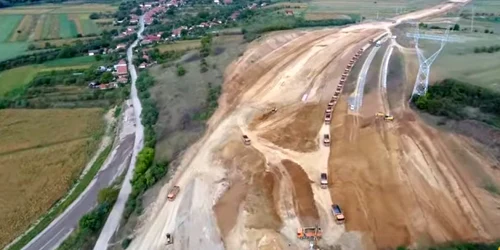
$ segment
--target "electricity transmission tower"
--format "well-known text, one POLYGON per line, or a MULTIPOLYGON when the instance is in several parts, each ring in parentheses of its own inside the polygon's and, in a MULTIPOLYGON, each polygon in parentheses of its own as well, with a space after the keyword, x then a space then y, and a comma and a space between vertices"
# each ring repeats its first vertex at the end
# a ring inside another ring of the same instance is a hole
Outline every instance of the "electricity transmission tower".
POLYGON ((447 26, 445 33, 441 35, 436 35, 424 34, 420 32, 418 23, 414 23, 416 24, 416 33, 407 33, 407 37, 414 38, 417 55, 419 62, 419 69, 412 94, 413 95, 424 95, 427 91, 429 82, 430 70, 432 64, 443 49, 447 41, 455 41, 459 40, 455 37, 450 37, 449 32, 451 25, 447 26), (419 39, 431 40, 440 42, 440 48, 428 58, 425 57, 423 51, 419 47, 419 39))

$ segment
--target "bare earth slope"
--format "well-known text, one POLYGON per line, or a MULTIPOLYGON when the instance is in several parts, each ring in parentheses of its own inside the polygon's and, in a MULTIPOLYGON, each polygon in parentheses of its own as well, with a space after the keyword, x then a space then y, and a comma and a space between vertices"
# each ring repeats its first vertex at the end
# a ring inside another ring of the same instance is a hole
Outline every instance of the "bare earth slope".
MULTIPOLYGON (((464 138, 438 131, 419 121, 412 112, 403 106, 391 105, 397 119, 392 123, 374 119, 372 110, 383 109, 382 92, 376 87, 367 95, 359 115, 348 114, 345 94, 335 109, 331 126, 323 124, 323 110, 334 91, 346 64, 357 50, 366 45, 369 39, 385 32, 390 24, 364 24, 341 29, 280 32, 253 43, 244 55, 228 67, 219 108, 210 121, 206 135, 185 153, 179 170, 169 184, 164 187, 156 202, 148 207, 129 249, 165 249, 166 233, 173 233, 175 241, 168 249, 307 249, 309 243, 296 237, 297 228, 319 225, 323 230, 323 237, 317 244, 327 249, 338 244, 344 249, 377 249, 417 243, 427 244, 455 239, 486 240, 493 238, 500 232, 498 217, 495 212, 499 199, 478 190, 461 169, 468 162, 457 159, 459 151, 448 149, 454 145, 468 145, 464 138), (346 216, 346 225, 336 224, 330 212, 331 203, 340 203, 346 216), (166 194, 173 185, 181 186, 181 191, 173 202, 166 201, 166 194), (320 172, 329 172, 329 189, 321 189, 319 185, 320 172), (326 132, 332 135, 332 147, 326 147, 319 141, 326 132), (244 146, 241 137, 245 133, 251 140, 251 146, 244 146)), ((469 150, 471 158, 482 164, 493 164, 477 151, 469 150)), ((427 14, 433 14, 454 7, 449 3, 430 10, 427 14)))

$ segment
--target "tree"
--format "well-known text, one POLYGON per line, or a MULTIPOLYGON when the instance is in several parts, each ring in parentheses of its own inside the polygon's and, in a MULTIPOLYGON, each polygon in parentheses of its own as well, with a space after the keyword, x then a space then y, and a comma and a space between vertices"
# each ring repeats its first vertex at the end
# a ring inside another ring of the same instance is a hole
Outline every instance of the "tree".
POLYGON ((484 33, 489 33, 489 29, 485 29, 484 33))
POLYGON ((107 83, 112 81, 113 80, 113 76, 111 72, 106 72, 102 74, 100 80, 101 83, 107 83))
POLYGON ((101 203, 107 202, 109 204, 114 204, 117 198, 120 190, 112 187, 106 187, 108 188, 101 189, 98 194, 98 202, 101 203))
POLYGON ((95 60, 97 61, 101 61, 102 60, 102 56, 99 54, 95 56, 95 60))
POLYGON ((100 15, 97 13, 91 13, 89 16, 90 19, 99 19, 100 15))
POLYGON ((459 31, 460 29, 460 28, 459 24, 455 24, 453 28, 454 31, 459 31))

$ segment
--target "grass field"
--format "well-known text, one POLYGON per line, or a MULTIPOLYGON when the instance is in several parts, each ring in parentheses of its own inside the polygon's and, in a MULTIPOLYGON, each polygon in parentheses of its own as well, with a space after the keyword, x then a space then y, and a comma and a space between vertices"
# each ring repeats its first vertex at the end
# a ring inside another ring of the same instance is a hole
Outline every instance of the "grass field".
POLYGON ((305 8, 305 17, 310 20, 335 19, 337 14, 361 15, 368 19, 375 19, 378 13, 379 18, 389 18, 398 15, 398 13, 411 11, 434 5, 443 1, 440 0, 416 0, 412 1, 408 0, 381 0, 377 1, 369 0, 313 0, 309 1, 304 1, 304 3, 295 3, 281 2, 267 6, 267 8, 271 8, 274 6, 281 6, 279 7, 289 6, 294 12, 298 11, 300 12, 305 8))
POLYGON ((43 64, 35 65, 31 65, 15 68, 8 70, 0 72, 0 96, 16 88, 23 86, 27 84, 35 77, 38 72, 54 70, 80 69, 84 69, 88 68, 95 63, 95 57, 75 57, 77 58, 61 59, 47 62, 43 64))
POLYGON ((14 33, 16 28, 23 18, 23 16, 21 15, 6 15, 0 17, 1 20, 0 25, 0 42, 4 42, 9 40, 10 36, 14 33))
POLYGON ((23 231, 67 192, 73 182, 79 175, 97 145, 95 134, 103 129, 102 109, 47 109, 45 110, 0 110, 0 134, 2 141, 0 148, 0 199, 3 203, 0 207, 0 248, 2 248, 23 231))
POLYGON ((69 45, 79 40, 83 41, 95 39, 97 37, 84 37, 80 38, 74 38, 60 39, 45 41, 37 41, 30 43, 32 44, 38 48, 45 48, 45 45, 47 42, 51 44, 51 45, 60 46, 67 44, 69 45))
POLYGON ((163 44, 156 47, 160 50, 160 52, 173 51, 179 51, 193 49, 200 48, 201 46, 200 40, 183 40, 181 41, 177 41, 174 43, 167 44, 163 44))
POLYGON ((0 43, 0 61, 6 60, 17 56, 25 53, 28 47, 28 43, 24 42, 16 42, 14 43, 0 43))
MULTIPOLYGON (((500 36, 496 35, 482 34, 470 34, 462 32, 457 34, 469 41, 458 43, 448 43, 432 66, 431 73, 431 80, 434 81, 446 78, 453 78, 473 84, 497 90, 500 88, 500 76, 499 72, 500 64, 500 52, 492 53, 474 53, 474 48, 485 46, 500 45, 500 36)), ((425 42, 421 44, 423 48, 429 48, 429 52, 435 49, 437 45, 425 42)))
POLYGON ((60 28, 59 32, 59 36, 63 38, 69 38, 74 37, 78 34, 75 23, 74 21, 68 19, 68 15, 66 14, 60 14, 58 15, 60 28))

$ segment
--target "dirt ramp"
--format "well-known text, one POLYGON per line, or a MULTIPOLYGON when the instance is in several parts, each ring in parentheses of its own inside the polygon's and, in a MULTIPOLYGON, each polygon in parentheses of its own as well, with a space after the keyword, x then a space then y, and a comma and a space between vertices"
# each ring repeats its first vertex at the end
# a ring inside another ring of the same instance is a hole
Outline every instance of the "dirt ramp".
POLYGON ((300 165, 290 160, 286 159, 281 161, 285 168, 293 183, 293 192, 295 200, 296 213, 297 213, 300 219, 301 224, 305 226, 313 226, 319 224, 319 216, 311 186, 312 181, 308 178, 307 174, 300 165))
POLYGON ((318 104, 310 104, 301 107, 287 123, 283 123, 279 126, 261 134, 261 136, 272 143, 284 148, 300 152, 310 152, 318 149, 317 135, 322 125, 323 113, 326 106, 324 107, 318 104))

